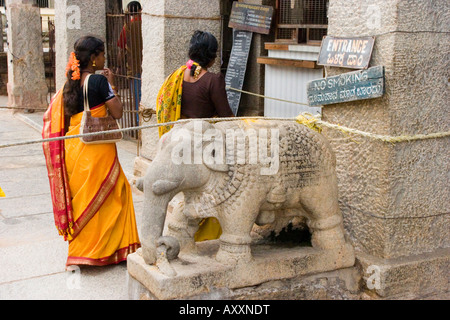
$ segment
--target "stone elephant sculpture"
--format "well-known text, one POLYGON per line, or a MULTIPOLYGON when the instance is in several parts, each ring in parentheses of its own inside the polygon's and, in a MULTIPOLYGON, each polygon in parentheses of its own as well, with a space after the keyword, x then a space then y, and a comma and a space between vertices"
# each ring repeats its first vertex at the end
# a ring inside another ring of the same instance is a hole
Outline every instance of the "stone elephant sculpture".
POLYGON ((154 264, 161 248, 166 248, 169 261, 177 256, 180 242, 184 245, 192 244, 200 219, 211 217, 217 218, 222 228, 219 250, 215 256, 219 262, 234 263, 251 259, 251 231, 255 222, 262 224, 271 222, 284 212, 305 217, 311 233, 311 243, 314 248, 328 250, 345 245, 342 217, 338 205, 338 193, 334 154, 328 142, 321 134, 293 121, 264 120, 250 121, 239 120, 210 123, 198 120, 177 126, 160 138, 156 155, 141 183, 140 189, 144 189, 144 206, 143 223, 140 230, 143 258, 147 264, 154 264), (170 229, 175 236, 162 236, 169 202, 178 192, 183 192, 185 197, 184 210, 175 210, 170 229))

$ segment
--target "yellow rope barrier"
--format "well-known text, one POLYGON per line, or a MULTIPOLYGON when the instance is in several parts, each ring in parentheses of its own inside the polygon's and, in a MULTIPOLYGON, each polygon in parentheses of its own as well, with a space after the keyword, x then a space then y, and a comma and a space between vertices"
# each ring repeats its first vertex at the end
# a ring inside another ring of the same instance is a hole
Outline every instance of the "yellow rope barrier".
POLYGON ((340 130, 342 132, 359 135, 372 140, 377 140, 394 144, 397 143, 431 139, 442 138, 450 136, 450 131, 427 134, 406 135, 396 136, 382 135, 371 133, 334 124, 329 123, 318 119, 317 123, 323 126, 328 128, 340 130))
MULTIPOLYGON (((391 136, 375 134, 335 124, 332 124, 321 120, 308 113, 303 113, 296 117, 297 122, 306 126, 320 133, 322 130, 319 125, 340 131, 345 134, 355 134, 374 140, 379 140, 384 142, 395 143, 419 140, 442 138, 450 136, 450 131, 427 134, 420 134, 409 136, 405 135, 399 136, 391 136)), ((226 89, 251 95, 266 99, 308 106, 308 104, 276 98, 266 96, 234 88, 227 86, 226 89)))
POLYGON ((419 140, 442 138, 450 136, 450 132, 443 132, 428 134, 420 134, 409 136, 404 135, 395 137, 391 136, 375 134, 353 129, 323 121, 307 113, 304 113, 295 118, 258 117, 241 117, 219 118, 184 119, 176 121, 158 124, 154 124, 128 128, 106 131, 108 132, 98 132, 53 138, 44 139, 8 144, 0 145, 0 149, 10 147, 38 143, 62 140, 78 138, 85 136, 98 135, 105 133, 124 132, 136 130, 140 130, 159 127, 165 125, 176 125, 185 123, 191 121, 198 121, 202 120, 214 123, 226 121, 247 120, 267 120, 290 121, 295 121, 312 129, 320 132, 322 126, 338 130, 347 133, 355 134, 374 140, 379 140, 384 142, 395 143, 405 142, 419 140))
MULTIPOLYGON (((309 113, 301 113, 295 118, 261 117, 241 117, 219 118, 184 119, 167 123, 146 125, 137 127, 133 127, 108 131, 109 132, 124 132, 138 130, 142 130, 150 128, 156 128, 161 126, 182 124, 194 120, 201 120, 213 123, 225 121, 248 120, 267 120, 290 121, 294 121, 320 133, 322 132, 322 127, 325 127, 340 131, 345 134, 355 134, 372 140, 376 140, 393 144, 397 143, 431 139, 444 138, 450 136, 450 131, 427 134, 405 135, 397 136, 381 135, 350 128, 336 124, 329 123, 309 113)), ((0 149, 9 147, 69 139, 78 138, 85 136, 96 135, 102 134, 107 132, 95 132, 87 134, 45 139, 0 145, 0 149)), ((149 121, 155 112, 152 108, 146 108, 142 103, 139 113, 145 122, 149 121)), ((281 99, 273 98, 229 87, 226 88, 229 89, 256 96, 263 98, 271 99, 286 102, 305 105, 304 103, 294 102, 281 99)))

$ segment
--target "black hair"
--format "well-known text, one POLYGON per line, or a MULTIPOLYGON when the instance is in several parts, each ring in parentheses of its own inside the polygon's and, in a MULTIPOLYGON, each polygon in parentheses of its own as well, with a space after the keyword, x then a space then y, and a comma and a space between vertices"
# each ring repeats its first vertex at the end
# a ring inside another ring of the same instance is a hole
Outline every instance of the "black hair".
POLYGON ((127 8, 128 12, 133 13, 137 13, 142 10, 141 4, 137 1, 130 1, 132 2, 128 3, 127 8))
MULTIPOLYGON (((209 32, 196 30, 194 33, 190 41, 189 51, 188 54, 190 59, 198 63, 202 68, 206 68, 217 56, 218 44, 217 39, 209 32)), ((191 76, 193 76, 196 68, 193 64, 191 71, 191 76)))
MULTIPOLYGON (((105 46, 102 40, 92 36, 84 36, 76 41, 74 45, 74 53, 80 65, 79 67, 80 71, 88 67, 89 65, 92 54, 98 55, 105 50, 105 46)), ((79 98, 81 91, 80 80, 72 80, 72 75, 73 71, 70 69, 67 73, 67 81, 64 87, 63 94, 65 115, 69 117, 77 113, 78 113, 79 98)))

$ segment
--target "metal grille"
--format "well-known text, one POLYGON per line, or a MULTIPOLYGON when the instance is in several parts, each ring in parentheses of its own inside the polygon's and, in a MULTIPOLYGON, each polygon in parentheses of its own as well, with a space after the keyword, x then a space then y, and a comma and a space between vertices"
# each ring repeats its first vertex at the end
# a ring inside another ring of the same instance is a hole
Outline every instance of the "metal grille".
POLYGON ((327 15, 328 4, 329 0, 277 0, 277 24, 276 41, 299 43, 311 43, 309 44, 320 43, 324 35, 326 35, 328 22, 327 15))
POLYGON ((38 6, 40 7, 38 8, 49 8, 49 1, 47 0, 38 0, 36 1, 38 6))
POLYGON ((48 101, 51 97, 56 91, 55 84, 55 71, 56 67, 55 50, 55 22, 54 15, 50 14, 41 14, 40 18, 41 20, 41 31, 43 47, 44 68, 45 72, 45 78, 48 90, 48 101))
POLYGON ((48 92, 51 94, 56 92, 55 73, 56 68, 55 45, 56 41, 55 40, 55 24, 54 17, 48 17, 47 24, 48 28, 46 33, 43 31, 44 43, 44 55, 45 75, 48 88, 48 92), (46 42, 48 45, 48 49, 45 45, 46 42))
MULTIPOLYGON (((124 14, 107 14, 107 56, 108 66, 115 74, 115 83, 123 105, 123 116, 120 121, 123 128, 133 127, 139 125, 139 109, 141 85, 142 45, 141 15, 136 13, 126 13, 124 14)), ((128 138, 139 139, 139 132, 133 131, 124 133, 128 138)))

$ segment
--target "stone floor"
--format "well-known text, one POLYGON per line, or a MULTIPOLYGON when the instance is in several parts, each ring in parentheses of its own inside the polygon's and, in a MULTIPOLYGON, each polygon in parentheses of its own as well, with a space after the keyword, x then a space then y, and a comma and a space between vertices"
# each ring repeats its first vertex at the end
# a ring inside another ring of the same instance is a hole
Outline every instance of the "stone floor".
MULTIPOLYGON (((14 299, 59 299, 63 300, 84 299, 88 300, 103 299, 111 300, 128 299, 127 283, 128 277, 126 263, 104 267, 83 267, 76 271, 65 271, 65 263, 67 256, 67 244, 58 233, 54 225, 49 185, 42 147, 40 143, 0 149, 0 186, 7 196, 0 199, 0 300, 14 299)), ((9 109, 0 108, 0 144, 41 139, 41 133, 43 112, 13 114, 9 109)), ((133 164, 137 151, 136 142, 126 140, 117 144, 120 162, 128 178, 132 180, 133 164)), ((133 187, 133 194, 138 226, 142 208, 143 194, 133 187)), ((3 95, 0 99, 0 106, 5 106, 7 100, 3 95)))

